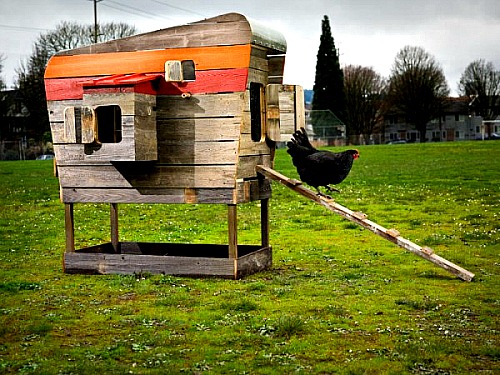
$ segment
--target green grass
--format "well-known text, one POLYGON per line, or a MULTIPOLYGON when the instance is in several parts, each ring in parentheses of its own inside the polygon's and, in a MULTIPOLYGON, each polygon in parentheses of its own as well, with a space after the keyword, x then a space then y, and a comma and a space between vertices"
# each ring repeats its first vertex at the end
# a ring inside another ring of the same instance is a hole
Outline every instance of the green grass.
MULTIPOLYGON (((343 192, 335 197, 340 204, 367 214, 370 219, 386 227, 398 229, 403 236, 419 244, 432 247, 437 254, 477 274, 473 283, 464 282, 438 267, 353 224, 274 182, 270 208, 273 269, 240 280, 196 279, 157 275, 103 276, 63 274, 62 257, 64 246, 64 211, 50 161, 1 162, 0 171, 0 373, 41 374, 175 374, 179 373, 236 374, 446 374, 499 373, 500 251, 500 142, 483 142, 363 146, 349 178, 338 187, 343 192)), ((129 205, 120 205, 120 238, 124 241, 227 243, 226 206, 208 205, 129 205)), ((108 205, 79 204, 75 206, 76 246, 83 247, 109 241, 108 205)), ((240 243, 255 244, 260 243, 258 202, 238 206, 240 243)), ((278 149, 275 168, 287 176, 298 178, 286 152, 278 149)))

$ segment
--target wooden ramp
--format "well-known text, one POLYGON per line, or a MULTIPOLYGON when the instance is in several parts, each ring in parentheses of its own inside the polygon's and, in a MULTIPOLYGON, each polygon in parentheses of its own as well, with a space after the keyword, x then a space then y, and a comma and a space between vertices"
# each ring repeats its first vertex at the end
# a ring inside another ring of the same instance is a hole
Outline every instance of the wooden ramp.
POLYGON ((276 181, 330 210, 388 240, 405 249, 431 262, 455 275, 461 279, 467 281, 472 281, 474 274, 435 254, 431 248, 427 247, 422 247, 400 236, 400 233, 394 229, 387 229, 374 222, 367 219, 367 215, 360 212, 354 212, 330 199, 321 196, 304 186, 301 181, 289 178, 268 167, 257 165, 256 171, 265 177, 276 181))

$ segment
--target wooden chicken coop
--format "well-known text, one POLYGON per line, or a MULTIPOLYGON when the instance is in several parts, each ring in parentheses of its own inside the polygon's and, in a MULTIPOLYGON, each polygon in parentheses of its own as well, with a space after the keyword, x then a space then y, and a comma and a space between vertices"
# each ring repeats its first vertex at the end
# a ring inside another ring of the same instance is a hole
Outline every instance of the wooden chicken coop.
POLYGON ((272 251, 269 241, 268 201, 271 196, 271 182, 255 172, 257 164, 272 168, 276 143, 282 133, 290 134, 304 123, 303 92, 299 86, 283 85, 286 41, 280 33, 234 12, 202 21, 58 53, 50 59, 45 72, 46 95, 59 179, 61 200, 65 205, 66 250, 64 256, 64 270, 69 273, 150 273, 237 278, 265 269, 272 264, 272 251), (122 203, 195 204, 223 204, 228 206, 228 245, 120 242, 117 206, 122 203), (75 250, 74 203, 110 203, 110 242, 75 250), (238 245, 236 205, 261 200, 261 243, 256 245, 238 245))

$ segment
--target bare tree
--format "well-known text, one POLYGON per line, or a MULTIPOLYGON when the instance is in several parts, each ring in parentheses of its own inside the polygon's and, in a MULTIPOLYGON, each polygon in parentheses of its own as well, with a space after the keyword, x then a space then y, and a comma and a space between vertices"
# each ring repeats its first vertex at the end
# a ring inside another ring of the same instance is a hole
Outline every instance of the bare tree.
MULTIPOLYGON (((7 115, 6 114, 8 106, 6 98, 7 98, 7 94, 3 91, 6 89, 6 85, 4 81, 2 76, 3 68, 3 63, 5 58, 4 54, 0 54, 0 120, 3 116, 7 115)), ((2 127, 0 127, 0 138, 1 140, 2 131, 2 127)))
POLYGON ((0 91, 4 90, 6 87, 6 85, 2 75, 3 69, 3 65, 5 58, 4 54, 0 53, 0 91))
POLYGON ((409 122, 412 123, 420 134, 420 142, 425 142, 426 127, 428 122, 440 115, 445 100, 449 94, 449 89, 442 69, 433 56, 420 47, 406 46, 396 56, 389 81, 389 95, 390 103, 405 114, 409 122))
MULTIPOLYGON (((51 56, 60 51, 79 47, 89 45, 94 43, 94 25, 81 25, 75 22, 67 22, 63 21, 57 26, 55 30, 50 31, 45 34, 40 35, 36 43, 39 47, 45 49, 48 53, 51 56)), ((98 42, 103 42, 128 36, 134 35, 136 31, 135 27, 122 23, 115 23, 111 22, 102 25, 98 25, 99 34, 98 35, 98 42)))
MULTIPOLYGON (((45 68, 51 56, 62 50, 71 49, 91 44, 93 40, 93 26, 87 26, 69 22, 63 22, 57 26, 55 30, 40 35, 34 44, 33 51, 30 57, 25 61, 21 65, 16 71, 17 76, 16 85, 30 114, 30 118, 28 132, 28 136, 37 139, 41 139, 43 134, 50 131, 46 106, 44 79, 45 68)), ((104 41, 132 35, 136 32, 135 27, 124 24, 111 23, 100 26, 100 31, 99 40, 104 41)))
POLYGON ((366 67, 350 65, 344 68, 344 89, 346 97, 346 123, 350 126, 352 134, 363 134, 365 142, 369 139, 376 126, 382 119, 382 108, 384 101, 384 95, 386 88, 386 82, 381 75, 376 72, 370 67, 366 67))
MULTIPOLYGON (((460 93, 471 98, 471 106, 477 115, 481 116, 485 120, 495 120, 500 114, 500 71, 495 70, 493 63, 481 59, 472 62, 466 68, 462 74, 458 87, 460 93)), ((487 130, 488 136, 491 136, 492 129, 488 125, 487 130)))

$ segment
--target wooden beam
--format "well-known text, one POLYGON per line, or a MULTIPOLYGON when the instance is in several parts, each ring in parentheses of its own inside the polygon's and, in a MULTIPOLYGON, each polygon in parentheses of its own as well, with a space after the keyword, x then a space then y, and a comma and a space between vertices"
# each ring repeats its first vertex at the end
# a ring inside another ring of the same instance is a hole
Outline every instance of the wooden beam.
POLYGON ((433 250, 427 247, 422 247, 400 236, 396 230, 392 229, 387 229, 367 219, 365 215, 360 215, 360 213, 352 211, 330 199, 320 196, 311 190, 302 185, 299 180, 291 179, 268 167, 257 165, 255 170, 265 177, 277 181, 300 194, 330 210, 386 239, 407 250, 431 262, 453 274, 465 281, 472 281, 474 274, 435 254, 433 250))
POLYGON ((237 205, 233 204, 228 204, 228 234, 229 254, 229 258, 236 260, 238 258, 237 243, 237 205))
POLYGON ((118 230, 118 204, 116 203, 111 203, 110 206, 110 221, 111 239, 111 243, 115 252, 116 253, 120 253, 119 231, 118 230))
POLYGON ((262 248, 269 247, 269 198, 266 198, 261 200, 261 238, 262 248))
POLYGON ((65 226, 66 248, 66 252, 71 253, 75 251, 75 247, 74 226, 74 214, 73 203, 65 203, 65 226))

